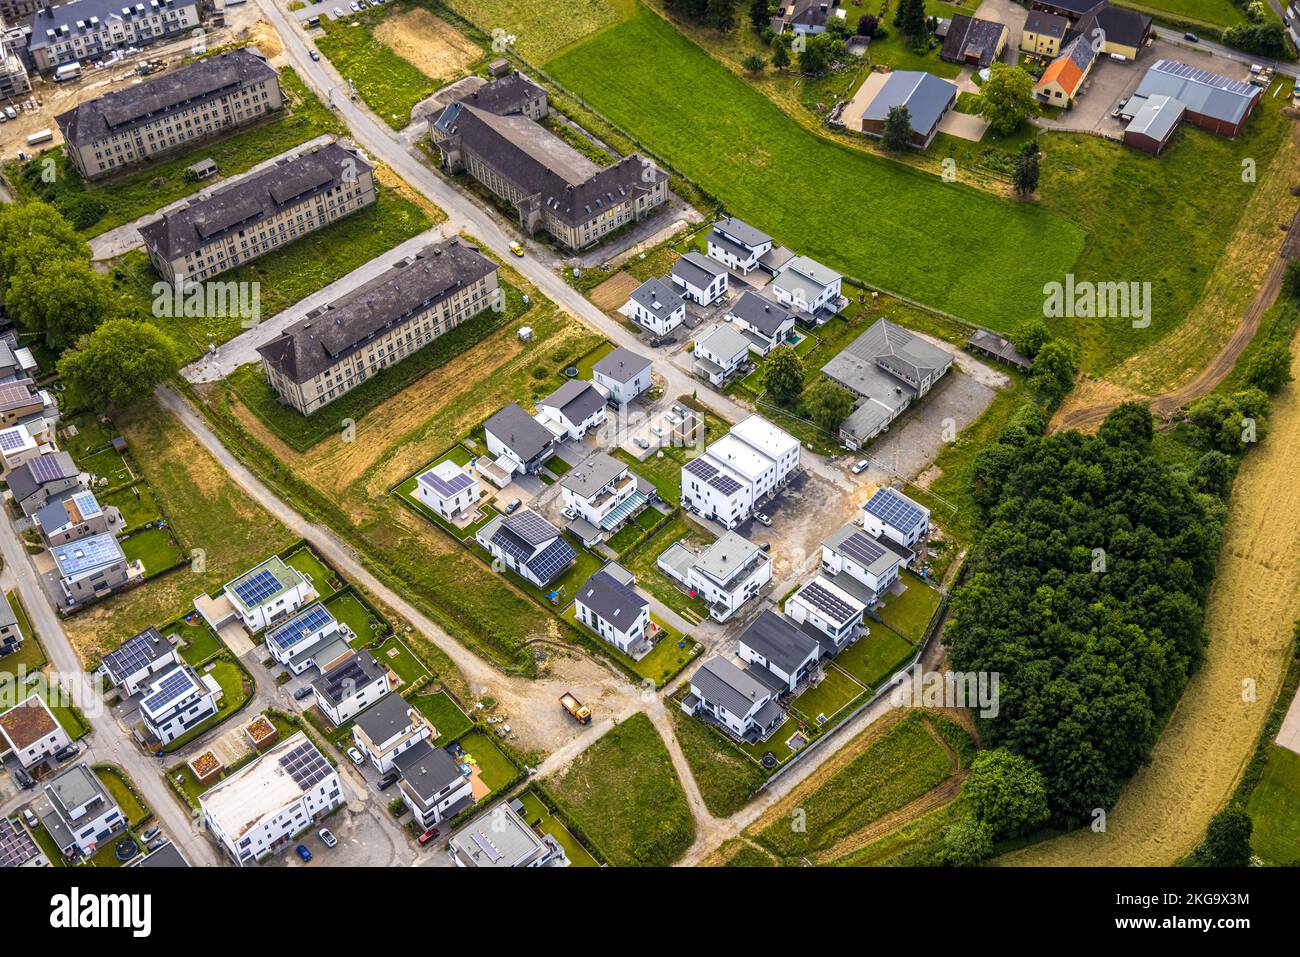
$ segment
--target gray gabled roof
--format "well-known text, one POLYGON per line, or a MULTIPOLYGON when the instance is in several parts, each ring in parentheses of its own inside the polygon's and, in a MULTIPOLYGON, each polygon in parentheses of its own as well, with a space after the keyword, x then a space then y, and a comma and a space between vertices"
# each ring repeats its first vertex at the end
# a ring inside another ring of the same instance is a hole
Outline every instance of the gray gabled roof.
POLYGON ((1149 97, 1144 100, 1125 129, 1125 133, 1133 133, 1146 136, 1161 142, 1174 130, 1185 112, 1184 104, 1168 96, 1158 94, 1149 97))
MULTIPOLYGON (((652 360, 620 346, 596 362, 593 367, 593 372, 619 382, 628 382, 652 364, 652 360)), ((663 283, 670 289, 672 284, 663 283)), ((680 301, 674 290, 673 295, 680 301)))
POLYGON ((427 741, 420 741, 395 758, 394 762, 404 782, 424 801, 429 801, 438 793, 464 776, 459 765, 445 749, 431 746, 427 741))
POLYGON ((1070 23, 1069 19, 1063 16, 1042 11, 1031 10, 1028 14, 1023 28, 1025 32, 1061 39, 1065 37, 1070 23))
POLYGON ((769 609, 764 609, 759 615, 739 637, 739 643, 748 647, 788 674, 793 674, 810 659, 816 660, 820 653, 820 645, 801 631, 795 623, 769 609))
POLYGON ((61 41, 96 35, 107 27, 108 21, 113 20, 137 22, 197 6, 199 0, 159 0, 160 8, 154 9, 149 0, 78 0, 38 9, 30 20, 31 35, 27 45, 29 50, 40 49, 61 41), (98 18, 98 26, 91 28, 90 20, 98 18), (56 31, 56 37, 52 39, 46 33, 50 30, 56 31), (77 21, 84 21, 85 27, 77 27, 77 21))
POLYGON ((776 335, 781 326, 795 319, 795 314, 782 305, 764 298, 751 291, 745 291, 729 308, 728 313, 757 330, 770 339, 776 335))
POLYGON ((673 284, 659 277, 650 277, 628 296, 652 314, 670 315, 684 306, 685 301, 673 284))
POLYGON ((510 403, 486 421, 485 428, 505 444, 523 463, 527 463, 553 444, 554 436, 516 403, 510 403))
POLYGON ((875 385, 878 379, 873 370, 882 367, 902 377, 909 376, 918 381, 951 363, 952 355, 908 330, 882 318, 875 323, 822 367, 823 373, 858 394, 869 394, 863 384, 875 385))
POLYGON ((373 743, 379 745, 398 734, 411 724, 410 705, 399 693, 390 693, 359 715, 355 722, 373 743))
POLYGON ((981 67, 988 67, 997 54, 998 42, 1007 27, 1002 23, 961 14, 953 14, 939 57, 955 62, 964 62, 968 55, 976 56, 981 67))
POLYGON ((1262 92, 1258 87, 1190 66, 1178 61, 1160 59, 1149 68, 1134 92, 1134 96, 1148 97, 1163 95, 1179 101, 1190 111, 1232 124, 1239 123, 1251 108, 1254 101, 1262 92))
POLYGON ((715 231, 736 242, 752 248, 772 242, 772 237, 741 220, 734 217, 727 217, 717 221, 712 225, 715 231))
POLYGON ((648 607, 648 601, 626 586, 618 582, 603 570, 595 573, 578 589, 576 599, 598 616, 619 631, 624 631, 639 619, 641 609, 648 607))
POLYGON ((675 262, 671 272, 691 285, 701 289, 706 288, 718 276, 729 272, 724 266, 708 259, 697 251, 692 250, 684 255, 675 262))
POLYGON ((628 465, 603 452, 596 452, 580 464, 561 477, 559 484, 584 499, 588 499, 597 493, 606 485, 628 470, 628 465))
POLYGON ((543 399, 541 404, 546 407, 556 408, 573 423, 581 423, 594 414, 605 405, 605 398, 589 381, 574 379, 566 382, 552 393, 543 399))
POLYGON ((15 501, 21 503, 47 483, 77 477, 80 472, 70 454, 63 451, 42 455, 37 458, 24 463, 11 470, 6 480, 15 501))
POLYGON ((892 107, 904 106, 908 109, 912 130, 926 135, 935 126, 957 94, 957 87, 952 83, 926 72, 899 70, 890 74, 864 112, 863 119, 874 121, 884 121, 892 107))
POLYGON ((690 680, 690 685, 702 699, 739 717, 745 717, 761 703, 765 703, 772 697, 773 691, 727 658, 715 657, 703 663, 690 680))

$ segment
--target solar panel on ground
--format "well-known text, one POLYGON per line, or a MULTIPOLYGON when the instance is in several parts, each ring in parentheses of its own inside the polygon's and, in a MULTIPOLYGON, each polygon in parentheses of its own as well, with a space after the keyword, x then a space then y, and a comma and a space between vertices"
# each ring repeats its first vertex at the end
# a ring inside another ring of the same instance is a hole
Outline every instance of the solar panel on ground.
POLYGON ((288 753, 280 757, 278 762, 300 787, 304 791, 309 790, 329 775, 329 764, 311 743, 306 743, 296 747, 288 753))
POLYGON ((236 584, 233 589, 242 602, 248 607, 255 607, 280 590, 280 583, 274 574, 266 569, 262 569, 243 581, 236 584))
POLYGON ((886 549, 864 533, 855 533, 846 539, 840 546, 840 551, 867 567, 871 565, 886 553, 886 549))
POLYGON ((273 643, 281 649, 286 650, 301 642, 303 638, 324 628, 334 621, 333 616, 321 604, 314 604, 283 624, 277 627, 267 635, 267 641, 273 643))
POLYGON ((702 458, 697 458, 690 461, 686 466, 687 472, 703 480, 707 481, 717 474, 719 470, 710 463, 702 458))
POLYGON ((142 702, 141 707, 150 712, 155 713, 162 711, 174 702, 182 698, 195 688, 195 681, 185 669, 177 668, 164 676, 154 687, 154 691, 142 702))
POLYGON ((855 614, 855 610, 845 601, 825 588, 818 581, 812 581, 800 591, 799 596, 805 602, 828 616, 832 621, 841 622, 848 620, 855 614))

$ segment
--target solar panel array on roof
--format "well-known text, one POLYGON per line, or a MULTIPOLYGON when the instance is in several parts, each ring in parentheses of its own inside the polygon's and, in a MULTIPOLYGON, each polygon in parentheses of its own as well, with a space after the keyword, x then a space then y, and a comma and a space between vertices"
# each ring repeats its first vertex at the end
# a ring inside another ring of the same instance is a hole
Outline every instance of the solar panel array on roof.
POLYGON ((532 554, 532 549, 524 542, 503 526, 499 529, 492 539, 492 543, 501 549, 507 555, 519 563, 526 563, 532 554))
POLYGON ((34 478, 39 482, 53 481, 65 477, 63 469, 58 460, 60 456, 54 455, 43 455, 28 463, 34 478))
POLYGON ((247 579, 235 585, 234 590, 238 598, 248 607, 255 607, 271 596, 277 593, 281 588, 280 582, 272 572, 266 569, 262 569, 247 579))
POLYGON ((330 772, 330 767, 327 761, 311 743, 303 743, 279 758, 278 762, 293 779, 303 791, 309 790, 326 778, 330 772))
POLYGON ((687 472, 703 480, 707 481, 718 474, 719 470, 709 462, 701 457, 691 460, 685 467, 687 472))
POLYGON ((805 586, 799 593, 800 599, 824 614, 831 620, 837 623, 847 621, 855 615, 856 610, 841 598, 822 586, 820 582, 814 580, 805 586))
POLYGON ((112 535, 106 533, 78 540, 54 549, 53 553, 64 575, 69 576, 93 568, 112 563, 123 558, 122 550, 112 535))
POLYGON ((462 472, 454 475, 449 479, 445 479, 437 475, 432 469, 419 476, 419 482, 428 486, 441 496, 448 499, 471 485, 473 481, 466 473, 462 472))
POLYGON ((15 428, 0 432, 0 450, 7 452, 13 451, 21 448, 29 444, 29 437, 23 429, 15 428))
POLYGON ((0 868, 18 867, 38 856, 39 851, 31 835, 20 825, 0 817, 0 868))
POLYGON ((117 648, 103 657, 103 664, 115 674, 124 677, 133 675, 147 666, 155 657, 154 651, 161 637, 156 629, 151 628, 128 639, 117 648))
POLYGON ((716 489, 723 495, 731 495, 742 487, 738 481, 729 475, 719 474, 708 480, 708 485, 716 489))
POLYGON ((89 518, 101 514, 102 510, 93 493, 86 491, 75 494, 72 498, 72 501, 83 518, 89 518))
POLYGON ((900 529, 911 529, 923 520, 924 514, 920 508, 895 490, 886 487, 878 490, 864 506, 866 510, 891 526, 900 529))
POLYGON ((177 667, 161 678, 152 691, 141 703, 142 708, 151 713, 159 713, 187 695, 196 687, 195 680, 185 668, 177 667))
POLYGON ((529 511, 523 511, 507 519, 505 523, 505 527, 533 546, 537 546, 559 535, 559 530, 535 512, 529 511))
POLYGON ((562 538, 557 538, 554 542, 528 563, 528 567, 536 576, 538 580, 544 583, 548 582, 576 558, 576 554, 572 547, 562 538))
POLYGON ((858 532, 845 539, 839 546, 839 550, 867 567, 871 565, 886 553, 886 549, 876 541, 864 533, 858 532))
POLYGON ((273 643, 282 650, 288 650, 300 642, 307 636, 319 631, 335 621, 331 613, 319 604, 314 604, 267 634, 267 641, 273 643))

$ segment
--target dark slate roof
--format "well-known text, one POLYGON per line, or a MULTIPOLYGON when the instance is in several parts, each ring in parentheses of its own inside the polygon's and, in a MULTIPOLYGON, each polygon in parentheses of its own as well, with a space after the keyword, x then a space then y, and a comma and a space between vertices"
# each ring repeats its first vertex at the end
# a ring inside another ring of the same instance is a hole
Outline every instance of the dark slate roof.
POLYGON ((423 800, 428 802, 438 793, 464 776, 459 765, 445 749, 433 747, 426 741, 420 741, 395 758, 394 762, 404 782, 423 800))
POLYGON ((156 627, 151 627, 127 639, 113 651, 103 656, 102 664, 117 683, 123 682, 148 664, 172 653, 172 646, 163 637, 156 627))
POLYGON ((670 315, 684 306, 684 301, 673 284, 659 277, 651 277, 645 281, 628 297, 647 310, 653 313, 663 312, 670 315))
POLYGON ((777 303, 768 300, 750 291, 746 291, 730 306, 729 313, 761 332, 770 339, 775 336, 780 326, 795 317, 794 313, 777 303))
POLYGON ((755 247, 772 242, 772 237, 741 220, 734 217, 727 217, 714 222, 713 227, 715 232, 750 247, 755 247))
POLYGON ((978 328, 966 341, 969 347, 978 349, 995 356, 1003 361, 1024 369, 1032 367, 1032 360, 1019 353, 1012 342, 1008 339, 988 330, 982 328, 978 328))
POLYGON ((367 687, 386 674, 387 669, 377 661, 371 653, 364 650, 353 654, 344 661, 313 681, 313 687, 334 706, 339 704, 357 692, 367 687))
POLYGON ((650 186, 667 180, 667 173, 645 163, 639 155, 632 154, 606 167, 598 167, 544 127, 524 116, 499 116, 463 103, 450 134, 458 135, 463 146, 487 158, 500 173, 566 224, 579 225, 592 219, 612 207, 642 195, 650 186))
POLYGON ((49 482, 76 477, 81 473, 69 453, 61 451, 42 455, 11 470, 6 480, 15 501, 20 503, 49 482))
POLYGON ((426 312, 429 308, 497 270, 497 266, 472 246, 455 237, 430 245, 335 300, 312 311, 257 350, 267 362, 297 384, 308 381, 388 331, 426 312))
POLYGON ((77 0, 77 2, 66 3, 37 10, 30 21, 31 35, 27 48, 33 50, 52 45, 55 41, 48 37, 47 30, 59 31, 66 27, 66 33, 62 33, 55 39, 60 40, 97 33, 105 28, 110 18, 138 21, 157 16, 164 11, 179 11, 198 4, 198 0, 159 0, 159 9, 152 9, 151 0, 77 0), (97 28, 91 29, 88 22, 97 17, 100 22, 97 28), (84 21, 88 26, 78 29, 77 21, 84 21))
POLYGON ((345 172, 355 176, 372 168, 359 152, 333 142, 310 150, 291 158, 281 159, 265 170, 145 224, 139 231, 146 245, 167 260, 183 257, 237 229, 248 227, 312 196, 343 185, 345 172))
POLYGON ((510 403, 486 421, 485 428, 504 443, 524 464, 533 459, 554 442, 554 436, 516 403, 510 403))
POLYGON ((581 423, 604 406, 605 400, 602 394, 587 381, 574 379, 566 382, 558 389, 542 400, 542 405, 557 408, 573 423, 581 423))
POLYGON ((867 394, 862 382, 875 382, 870 369, 864 370, 863 366, 882 367, 896 374, 911 376, 919 380, 952 362, 951 355, 904 328, 881 318, 822 367, 823 373, 859 394, 867 394))
POLYGON ((486 83, 473 92, 459 99, 458 102, 475 107, 496 115, 507 115, 521 112, 529 102, 546 95, 545 90, 517 71, 513 71, 501 77, 486 83))
POLYGON ((158 849, 148 853, 130 866, 149 867, 183 868, 190 866, 175 844, 169 841, 158 849))
POLYGON ((954 13, 940 52, 940 58, 954 62, 964 62, 968 53, 977 54, 980 67, 989 67, 997 53, 997 44, 1006 27, 1002 23, 954 13))
POLYGON ((76 145, 88 144, 122 128, 128 128, 277 76, 257 48, 242 48, 222 53, 85 102, 54 118, 65 139, 76 145))
POLYGON ((933 128, 956 96, 957 88, 950 82, 926 72, 899 70, 890 74, 863 113, 863 119, 884 122, 891 108, 901 105, 908 108, 913 131, 926 134, 933 128))
POLYGON ((1036 0, 1034 6, 1063 11, 1074 17, 1080 16, 1095 8, 1098 4, 1096 0, 1040 0, 1036 0))
POLYGON ((748 647, 788 674, 794 674, 810 657, 814 659, 819 656, 819 645, 799 629, 796 623, 769 609, 764 609, 759 615, 739 637, 739 642, 748 647))
POLYGON ((1095 29, 1103 30, 1106 41, 1136 47, 1142 46, 1153 22, 1150 17, 1133 10, 1113 6, 1104 0, 1090 7, 1080 18, 1070 32, 1074 35, 1086 38, 1089 45, 1095 29))
POLYGON ((833 11, 839 4, 834 0, 794 0, 794 9, 788 20, 791 24, 815 27, 825 25, 832 15, 833 11))
POLYGON ((625 348, 620 346, 596 362, 593 367, 593 371, 614 380, 621 382, 629 381, 652 364, 652 360, 637 354, 625 348))
POLYGON ((717 276, 729 272, 726 268, 720 264, 710 260, 698 252, 693 250, 680 257, 672 267, 672 274, 681 278, 697 288, 706 288, 717 276))
POLYGON ((399 693, 390 693, 359 715, 355 722, 376 746, 398 734, 413 721, 409 714, 410 706, 399 693))
POLYGON ((626 586, 616 581, 603 570, 595 573, 578 589, 576 599, 598 616, 619 631, 624 631, 638 620, 641 609, 648 606, 648 601, 626 586))
POLYGON ((746 716, 758 701, 766 701, 772 694, 772 690, 727 658, 715 657, 703 663, 690 680, 690 684, 703 700, 741 717, 746 716))
POLYGON ((1070 20, 1063 16, 1042 11, 1034 10, 1028 13, 1024 27, 1024 31, 1046 36, 1063 39, 1069 27, 1070 20))

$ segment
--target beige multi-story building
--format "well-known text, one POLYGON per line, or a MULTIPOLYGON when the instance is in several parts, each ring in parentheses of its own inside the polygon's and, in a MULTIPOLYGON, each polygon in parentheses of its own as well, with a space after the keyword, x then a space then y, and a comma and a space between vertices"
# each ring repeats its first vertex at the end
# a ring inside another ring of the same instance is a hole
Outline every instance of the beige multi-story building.
POLYGON ((271 166, 145 224, 139 231, 158 275, 176 287, 207 280, 313 232, 377 201, 372 167, 360 151, 332 142, 280 159, 271 166))
POLYGON ((38 9, 32 16, 27 47, 37 71, 47 74, 63 64, 100 60, 118 50, 145 46, 189 32, 200 25, 199 0, 73 0, 73 2, 38 9))
POLYGON ((25 95, 32 89, 27 69, 17 52, 14 41, 10 39, 7 24, 10 18, 4 11, 4 5, 0 1, 0 97, 15 98, 25 95))
POLYGON ((361 384, 377 372, 402 360, 458 325, 493 306, 499 299, 497 265, 458 237, 430 245, 327 306, 315 309, 258 350, 269 382, 285 402, 307 416, 361 384))
POLYGON ((86 179, 94 179, 143 162, 152 157, 181 148, 197 140, 217 136, 283 108, 278 76, 255 47, 228 51, 134 85, 82 103, 55 118, 65 140, 68 157, 86 179))

